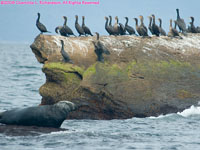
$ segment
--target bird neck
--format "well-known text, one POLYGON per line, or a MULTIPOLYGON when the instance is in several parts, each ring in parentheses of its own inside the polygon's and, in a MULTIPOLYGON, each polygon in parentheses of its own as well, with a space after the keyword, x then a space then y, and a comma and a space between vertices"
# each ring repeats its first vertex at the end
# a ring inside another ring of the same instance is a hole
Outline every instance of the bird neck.
POLYGON ((136 27, 138 27, 138 20, 136 18, 135 23, 136 21, 136 27))
POLYGON ((161 29, 162 26, 162 21, 160 20, 159 19, 160 25, 159 25, 161 29))
POLYGON ((150 18, 149 18, 150 22, 149 20, 149 25, 150 27, 152 23, 152 19, 150 18))
POLYGON ((112 17, 110 17, 110 20, 109 25, 112 26, 112 17))
POLYGON ((108 19, 106 19, 105 27, 109 26, 108 25, 108 19))
POLYGON ((155 17, 153 17, 153 24, 155 24, 155 17))
POLYGON ((97 41, 99 41, 99 34, 97 34, 97 41))
POLYGON ((141 25, 144 25, 143 20, 144 19, 139 20, 141 21, 141 25))
POLYGON ((66 26, 67 20, 68 19, 64 18, 64 22, 63 26, 66 26))
POLYGON ((177 19, 180 19, 179 10, 177 10, 177 19))
POLYGON ((85 25, 85 20, 86 19, 82 18, 82 26, 85 25))
POLYGON ((128 24, 128 18, 126 18, 126 21, 125 26, 129 25, 128 24))
POLYGON ((39 14, 36 22, 39 22, 40 18, 40 16, 39 14))
POLYGON ((194 24, 194 20, 193 17, 191 21, 192 25, 194 24))
POLYGON ((78 24, 78 17, 76 17, 75 24, 78 24))
POLYGON ((118 19, 116 17, 116 21, 115 24, 118 24, 118 19))
POLYGON ((61 42, 62 47, 61 45, 61 51, 64 51, 64 44, 65 43, 61 42))

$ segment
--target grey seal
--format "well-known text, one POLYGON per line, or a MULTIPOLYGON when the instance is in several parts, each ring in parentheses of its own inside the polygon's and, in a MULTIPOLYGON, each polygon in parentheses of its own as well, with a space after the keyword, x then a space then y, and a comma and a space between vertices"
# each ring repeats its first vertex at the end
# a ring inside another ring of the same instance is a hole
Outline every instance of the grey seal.
POLYGON ((21 108, 17 108, 0 113, 0 123, 10 125, 16 125, 31 126, 50 127, 59 128, 63 122, 66 118, 69 113, 70 112, 76 109, 76 107, 74 103, 67 101, 61 101, 53 105, 44 105, 32 107, 25 108, 19 109, 21 108))

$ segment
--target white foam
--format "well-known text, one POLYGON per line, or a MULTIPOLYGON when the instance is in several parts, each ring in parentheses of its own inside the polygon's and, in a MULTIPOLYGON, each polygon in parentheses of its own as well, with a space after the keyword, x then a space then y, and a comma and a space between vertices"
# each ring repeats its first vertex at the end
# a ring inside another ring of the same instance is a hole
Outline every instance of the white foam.
POLYGON ((174 114, 170 114, 164 115, 163 114, 156 117, 154 116, 147 117, 149 118, 152 119, 158 119, 171 116, 174 114))
POLYGON ((199 106, 195 107, 196 106, 191 106, 190 108, 183 110, 185 111, 179 112, 176 114, 180 115, 184 117, 188 117, 194 115, 200 115, 200 107, 199 106))

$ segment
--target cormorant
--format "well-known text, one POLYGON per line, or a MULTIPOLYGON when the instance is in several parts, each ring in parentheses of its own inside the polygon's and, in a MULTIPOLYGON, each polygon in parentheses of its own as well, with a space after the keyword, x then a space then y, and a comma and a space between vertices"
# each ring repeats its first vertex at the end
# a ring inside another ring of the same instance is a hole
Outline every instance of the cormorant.
POLYGON ((43 34, 43 32, 47 32, 52 33, 48 31, 47 30, 45 26, 46 25, 43 25, 40 21, 40 13, 36 13, 38 14, 38 17, 36 21, 36 25, 39 30, 40 30, 41 34, 43 34))
POLYGON ((177 25, 176 21, 174 21, 175 25, 174 29, 172 26, 172 19, 170 19, 170 26, 168 36, 170 37, 174 37, 178 36, 178 37, 182 38, 179 34, 177 30, 176 29, 176 25, 177 25))
POLYGON ((64 63, 65 62, 73 63, 70 58, 68 54, 64 49, 64 42, 65 41, 61 40, 61 45, 62 45, 61 49, 61 53, 64 59, 64 63))
POLYGON ((152 14, 153 23, 152 24, 152 29, 153 35, 159 36, 160 33, 159 28, 156 24, 155 21, 155 15, 152 14))
POLYGON ((112 23, 112 16, 109 16, 110 22, 109 20, 109 25, 112 29, 113 28, 112 23))
POLYGON ((199 26, 195 29, 197 29, 197 33, 200 33, 200 27, 199 26))
POLYGON ((116 15, 115 19, 114 30, 114 35, 119 35, 120 33, 120 28, 118 24, 118 17, 116 15))
POLYGON ((149 24, 148 28, 152 35, 153 35, 152 24, 152 17, 150 16, 148 16, 149 20, 149 24))
POLYGON ((177 13, 177 20, 176 21, 180 31, 183 33, 186 32, 186 23, 185 25, 184 19, 180 18, 179 11, 179 9, 176 9, 177 13))
POLYGON ((197 29, 194 25, 194 17, 191 16, 190 18, 191 18, 190 26, 188 31, 192 33, 198 33, 197 29))
POLYGON ((65 21, 63 26, 65 31, 67 35, 67 36, 74 35, 76 38, 76 36, 71 29, 71 27, 70 29, 67 25, 67 18, 68 17, 64 16, 63 17, 65 21))
POLYGON ((165 36, 166 36, 166 32, 165 31, 162 27, 162 22, 161 18, 158 18, 159 22, 159 29, 160 35, 165 36))
POLYGON ((79 25, 78 20, 78 16, 76 14, 75 19, 76 17, 75 26, 75 27, 77 31, 79 34, 79 36, 84 35, 85 35, 85 33, 82 27, 79 25))
POLYGON ((148 36, 148 31, 146 26, 144 25, 143 21, 143 19, 144 21, 143 16, 140 15, 139 17, 140 19, 140 24, 139 29, 141 33, 141 36, 145 37, 143 36, 148 36))
POLYGON ((63 26, 58 26, 55 28, 55 32, 58 34, 61 34, 60 31, 63 26))
POLYGON ((108 25, 108 17, 105 17, 106 23, 105 22, 105 27, 106 31, 110 34, 108 35, 113 35, 113 29, 112 31, 113 28, 112 27, 108 25))
POLYGON ((138 19, 136 18, 132 18, 135 20, 136 26, 136 31, 138 32, 139 36, 143 36, 138 25, 138 19))
POLYGON ((136 34, 135 33, 134 27, 133 29, 132 27, 128 25, 128 21, 129 21, 128 17, 125 17, 126 21, 125 25, 125 29, 129 34, 130 35, 136 34))
POLYGON ((95 49, 95 52, 97 56, 97 61, 104 62, 103 52, 104 53, 108 55, 110 54, 109 50, 103 45, 104 44, 100 42, 99 39, 99 33, 97 32, 94 33, 98 36, 97 37, 96 41, 92 41, 94 45, 95 49))
POLYGON ((90 30, 85 24, 85 16, 82 16, 82 29, 83 29, 85 33, 85 37, 87 35, 89 35, 93 36, 90 30))
POLYGON ((119 31, 120 35, 125 35, 126 34, 126 30, 124 25, 121 23, 119 23, 119 31))

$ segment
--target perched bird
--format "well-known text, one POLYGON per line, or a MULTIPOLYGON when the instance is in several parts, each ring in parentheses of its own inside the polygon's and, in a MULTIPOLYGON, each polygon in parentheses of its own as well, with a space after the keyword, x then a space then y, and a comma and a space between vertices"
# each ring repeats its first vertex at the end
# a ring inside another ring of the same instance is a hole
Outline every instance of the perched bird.
POLYGON ((92 41, 94 45, 95 49, 95 52, 97 56, 97 61, 104 62, 104 60, 103 53, 109 55, 110 53, 108 49, 106 48, 102 42, 100 42, 99 37, 99 33, 97 32, 94 33, 98 36, 97 37, 96 41, 92 41))
POLYGON ((55 29, 55 31, 56 33, 61 35, 62 33, 60 31, 63 26, 57 26, 55 29))
POLYGON ((152 24, 152 29, 153 35, 159 36, 160 33, 159 28, 156 24, 155 21, 155 16, 156 15, 152 14, 153 23, 152 24))
MULTIPOLYGON (((109 26, 112 30, 114 33, 114 26, 112 26, 112 16, 109 15, 109 20, 110 18, 109 22, 109 26)), ((113 35, 114 35, 114 34, 113 33, 113 35)))
POLYGON ((147 36, 148 36, 148 31, 146 27, 143 22, 143 16, 139 16, 141 24, 140 22, 140 26, 138 26, 138 19, 136 18, 134 18, 136 23, 136 29, 139 35, 144 37, 147 36))
POLYGON ((61 49, 61 53, 63 57, 65 63, 66 62, 67 63, 68 62, 69 63, 73 63, 68 54, 64 49, 64 42, 65 41, 61 40, 61 46, 62 44, 61 49))
POLYGON ((179 30, 183 33, 185 33, 187 31, 185 21, 184 23, 184 19, 180 18, 179 11, 179 9, 176 9, 177 13, 177 18, 176 22, 179 28, 179 30))
POLYGON ((40 30, 41 34, 45 33, 43 32, 47 32, 51 33, 52 32, 47 31, 46 26, 45 28, 45 24, 44 26, 40 21, 40 13, 36 13, 38 14, 38 17, 36 21, 36 25, 39 30, 40 30))
POLYGON ((79 36, 84 35, 85 35, 85 33, 82 27, 79 25, 78 20, 78 16, 76 14, 75 19, 76 17, 75 26, 75 27, 77 31, 79 34, 79 36))
POLYGON ((82 16, 82 29, 84 30, 85 34, 85 35, 89 35, 93 36, 90 30, 85 24, 85 16, 82 16))
POLYGON ((196 27, 194 25, 194 17, 191 16, 190 19, 191 19, 190 26, 188 28, 188 32, 194 33, 198 33, 198 31, 196 27))
POLYGON ((67 36, 68 36, 72 35, 76 37, 76 36, 73 32, 67 25, 67 18, 68 17, 64 16, 63 17, 65 21, 63 26, 67 36))
POLYGON ((112 28, 109 24, 108 26, 108 17, 105 17, 106 22, 105 23, 105 27, 106 31, 110 34, 108 35, 113 35, 113 26, 112 28))
POLYGON ((159 23, 159 29, 160 35, 165 36, 166 36, 166 32, 165 31, 162 27, 162 20, 159 18, 158 17, 159 23))
POLYGON ((136 33, 135 32, 134 28, 128 25, 128 21, 129 21, 128 17, 125 17, 126 21, 125 26, 125 30, 130 34, 128 35, 132 35, 136 33))
POLYGON ((181 37, 176 29, 177 22, 175 21, 174 20, 175 25, 173 29, 172 24, 172 19, 170 19, 170 26, 168 34, 169 37, 178 37, 182 39, 182 37, 181 37))
POLYGON ((149 20, 149 24, 148 28, 152 35, 153 35, 152 22, 152 17, 150 16, 148 16, 149 20))
POLYGON ((67 36, 67 32, 65 28, 66 24, 67 21, 65 17, 62 18, 64 18, 64 22, 63 26, 58 26, 55 28, 55 32, 58 33, 59 30, 60 35, 65 36, 67 36))
POLYGON ((126 34, 126 30, 124 25, 121 23, 119 23, 119 31, 120 35, 125 35, 126 34))
POLYGON ((118 17, 116 15, 115 19, 114 30, 114 35, 119 35, 120 33, 120 28, 118 22, 118 17))

